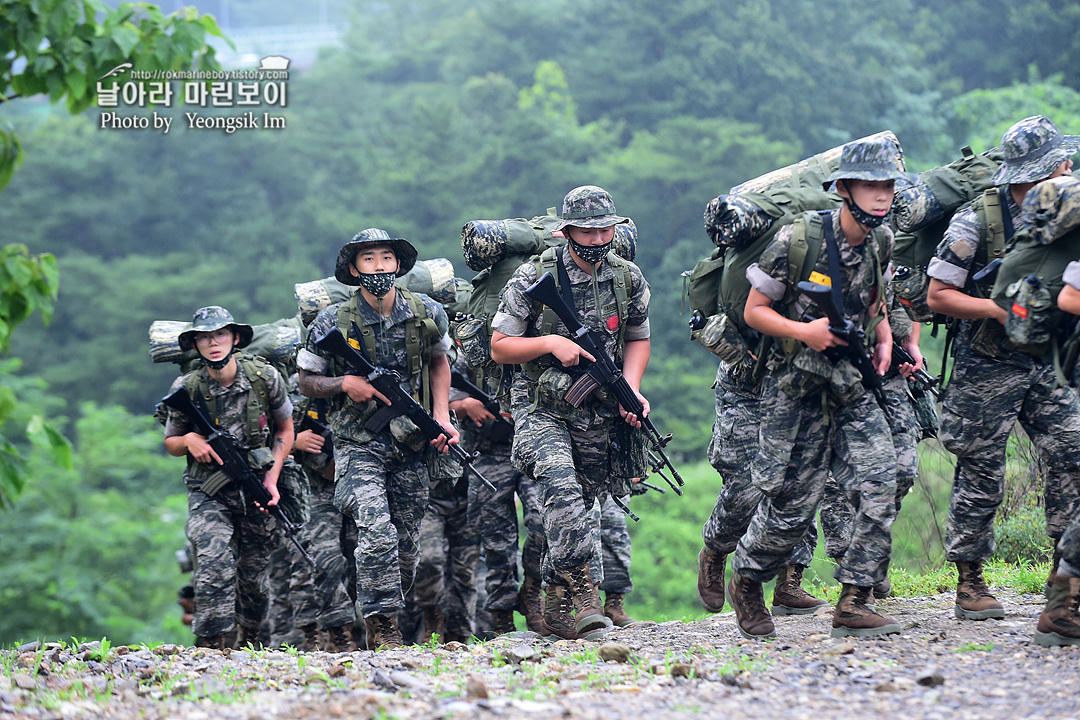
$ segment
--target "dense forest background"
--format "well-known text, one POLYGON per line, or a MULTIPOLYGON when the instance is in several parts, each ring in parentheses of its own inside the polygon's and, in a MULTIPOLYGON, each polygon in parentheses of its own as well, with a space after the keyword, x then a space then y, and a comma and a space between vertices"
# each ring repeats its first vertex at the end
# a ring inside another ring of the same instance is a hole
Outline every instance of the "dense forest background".
MULTIPOLYGON (((311 69, 290 77, 284 130, 185 130, 181 107, 147 109, 174 117, 171 131, 101 129, 96 108, 72 119, 30 99, 0 104, 0 118, 19 130, 28 157, 0 198, 0 239, 59 257, 62 291, 50 326, 31 319, 16 335, 0 376, 33 411, 59 418, 75 447, 75 470, 65 471, 44 464, 13 511, 0 516, 0 643, 42 635, 110 636, 117 642, 185 638, 172 602, 181 579, 171 555, 183 542, 182 461, 165 457, 151 412, 177 370, 149 360, 146 330, 154 319, 186 320, 199 305, 222 304, 247 323, 269 322, 296 313, 292 284, 329 275, 340 244, 361 228, 379 226, 414 241, 424 257, 449 257, 466 278, 458 234, 465 220, 539 215, 577 184, 602 184, 639 227, 638 261, 652 285, 653 357, 644 386, 660 426, 676 434, 675 454, 686 465, 702 460, 712 424, 714 357, 688 340, 680 274, 711 249, 700 220, 706 201, 737 183, 863 135, 891 128, 902 141, 911 171, 949 162, 968 143, 978 151, 996 145, 1006 127, 1028 114, 1047 114, 1068 134, 1080 132, 1080 3, 1048 0, 1017 4, 994 0, 926 1, 694 0, 467 0, 259 2, 196 2, 203 13, 228 12, 233 27, 311 22, 315 16, 348 25, 340 47, 325 50, 311 69)), ((715 473, 701 467, 694 503, 670 497, 651 505, 635 535, 637 567, 662 566, 664 582, 640 582, 629 603, 674 617, 691 611, 695 540, 717 490, 715 473)), ((916 538, 899 540, 897 564, 934 564, 929 516, 916 538)), ((925 495, 941 500, 948 469, 925 495)))

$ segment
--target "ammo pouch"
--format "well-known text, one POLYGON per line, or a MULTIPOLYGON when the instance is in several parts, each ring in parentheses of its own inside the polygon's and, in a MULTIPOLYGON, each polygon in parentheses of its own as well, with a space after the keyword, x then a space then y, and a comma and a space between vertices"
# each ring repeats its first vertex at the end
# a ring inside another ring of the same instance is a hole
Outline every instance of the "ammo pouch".
POLYGON ((804 346, 795 356, 790 364, 788 372, 782 374, 778 383, 778 389, 793 399, 801 399, 821 390, 829 384, 833 369, 833 365, 824 355, 804 346))
POLYGON ((1008 343, 1004 330, 1000 323, 994 319, 989 318, 976 321, 972 324, 970 346, 973 351, 986 357, 995 358, 1004 358, 1012 347, 1005 344, 1008 343))
POLYGON ((699 330, 692 330, 691 337, 728 364, 735 365, 750 357, 750 351, 734 323, 726 313, 719 313, 709 317, 705 325, 699 330))
POLYGON ((893 279, 894 291, 901 304, 907 308, 915 322, 928 322, 933 319, 934 313, 929 307, 927 300, 929 278, 924 269, 918 268, 911 268, 902 278, 898 277, 893 279))
POLYGON ((405 455, 417 452, 424 448, 428 441, 418 426, 403 413, 391 419, 388 426, 389 431, 394 441, 395 453, 404 459, 405 455))
POLYGON ((1041 345, 1049 342, 1052 330, 1057 320, 1055 309, 1049 290, 1034 276, 1015 281, 1007 287, 1005 295, 1012 300, 1005 326, 1005 333, 1010 341, 1019 346, 1041 345))
POLYGON ((490 352, 490 339, 488 335, 486 322, 482 319, 476 318, 469 318, 458 323, 454 331, 454 338, 467 365, 471 368, 479 368, 492 364, 490 352))
POLYGON ((246 458, 247 462, 250 468, 258 473, 265 473, 274 465, 274 459, 272 451, 266 447, 261 447, 248 451, 246 458))
POLYGON ((537 381, 537 402, 550 406, 568 405, 564 398, 567 393, 573 385, 575 381, 569 374, 562 369, 554 367, 549 367, 541 373, 537 381))

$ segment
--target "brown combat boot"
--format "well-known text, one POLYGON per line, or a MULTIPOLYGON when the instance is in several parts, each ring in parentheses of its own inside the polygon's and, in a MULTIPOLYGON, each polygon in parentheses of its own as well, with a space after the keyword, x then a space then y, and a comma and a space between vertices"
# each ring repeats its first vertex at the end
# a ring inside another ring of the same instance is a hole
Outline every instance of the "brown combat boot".
POLYGON ((955 615, 958 619, 981 620, 989 618, 1002 619, 1005 615, 1003 607, 990 592, 982 576, 982 561, 973 562, 956 562, 958 573, 958 580, 955 605, 955 615))
POLYGON ((514 612, 511 608, 506 610, 494 610, 490 611, 492 619, 492 631, 497 635, 503 635, 516 631, 514 620, 514 612))
POLYGON ((775 628, 772 618, 764 603, 762 583, 749 579, 735 572, 728 584, 727 591, 728 600, 735 611, 737 628, 742 635, 749 639, 766 639, 776 637, 775 628))
POLYGON ((423 633, 420 637, 421 644, 425 644, 431 641, 435 637, 437 642, 446 642, 446 633, 445 624, 446 621, 445 614, 440 606, 437 605, 423 608, 423 633))
POLYGON ((636 624, 638 621, 626 613, 623 606, 624 594, 607 592, 605 595, 604 613, 612 622, 616 627, 627 627, 636 624))
POLYGON ((725 603, 724 575, 727 556, 705 547, 699 552, 698 561, 697 594, 702 606, 710 612, 717 613, 721 612, 725 603))
POLYGON ((883 580, 872 587, 872 599, 884 599, 891 596, 891 582, 887 575, 883 580))
POLYGON ((605 614, 600 601, 599 592, 591 577, 588 563, 559 572, 560 576, 568 583, 570 594, 575 610, 575 629, 579 634, 583 635, 612 626, 612 622, 605 614))
POLYGON ((1047 603, 1039 618, 1034 638, 1036 643, 1044 647, 1075 645, 1080 645, 1080 614, 1077 609, 1080 604, 1080 579, 1062 575, 1051 575, 1047 603))
POLYGON ((832 637, 859 637, 875 635, 902 633, 902 627, 895 619, 880 614, 867 604, 872 588, 843 584, 840 598, 835 608, 832 623, 832 637))
POLYGON ((828 605, 827 601, 812 596, 801 587, 803 576, 804 567, 796 564, 790 564, 785 566, 778 577, 774 590, 771 611, 774 616, 803 615, 814 613, 819 607, 828 605))
POLYGON ((518 594, 519 602, 518 611, 525 616, 527 626, 531 631, 544 634, 544 609, 541 597, 541 583, 540 579, 526 575, 518 594))
POLYGON ((564 639, 573 640, 579 637, 575 628, 572 614, 573 606, 569 589, 563 586, 549 584, 546 590, 545 604, 543 613, 542 634, 546 637, 555 636, 564 639))
POLYGON ((372 650, 383 649, 396 649, 402 647, 403 639, 397 624, 396 614, 375 614, 365 618, 368 648, 372 650))
POLYGON ((1057 567, 1061 559, 1061 554, 1057 547, 1056 540, 1052 552, 1052 556, 1048 578, 1045 584, 1044 591, 1044 596, 1049 599, 1050 590, 1057 574, 1057 567))
POLYGON ((327 640, 327 646, 326 650, 329 652, 351 652, 358 647, 354 645, 349 624, 339 626, 330 628, 326 630, 327 640))
POLYGON ((298 650, 305 652, 312 652, 321 649, 319 642, 319 636, 317 624, 313 623, 301 626, 300 629, 302 636, 301 644, 298 650))

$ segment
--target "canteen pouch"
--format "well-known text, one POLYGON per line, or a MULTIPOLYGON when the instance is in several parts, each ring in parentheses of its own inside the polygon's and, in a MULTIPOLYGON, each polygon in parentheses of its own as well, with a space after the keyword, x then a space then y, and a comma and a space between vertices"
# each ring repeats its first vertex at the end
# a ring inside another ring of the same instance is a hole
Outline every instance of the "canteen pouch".
POLYGON ((692 330, 691 337, 727 363, 733 365, 745 360, 750 356, 749 350, 735 325, 724 312, 710 316, 701 330, 692 330))
POLYGON ((491 364, 490 345, 485 321, 478 318, 469 318, 458 323, 454 331, 454 339, 461 351, 463 359, 470 368, 479 368, 491 364))
POLYGON ((783 373, 778 383, 778 389, 792 399, 800 399, 820 390, 830 383, 834 369, 833 364, 822 354, 808 347, 803 347, 795 356, 788 371, 783 373))
POLYGON ((900 302, 910 313, 913 320, 920 323, 927 322, 933 319, 934 313, 929 307, 927 300, 929 277, 922 268, 912 268, 902 277, 894 278, 893 285, 896 295, 900 302))

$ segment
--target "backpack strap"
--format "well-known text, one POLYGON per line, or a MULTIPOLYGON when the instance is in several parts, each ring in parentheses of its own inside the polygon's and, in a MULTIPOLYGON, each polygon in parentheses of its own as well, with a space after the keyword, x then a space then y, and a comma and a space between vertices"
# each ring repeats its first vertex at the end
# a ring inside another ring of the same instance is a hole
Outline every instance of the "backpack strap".
MULTIPOLYGON (((789 314, 794 320, 795 301, 799 293, 797 286, 800 281, 808 279, 819 258, 824 241, 823 223, 826 216, 831 215, 831 211, 821 211, 812 215, 805 213, 796 218, 792 225, 792 235, 788 254, 789 280, 783 303, 788 308, 789 314)), ((791 355, 798 349, 798 342, 793 338, 776 338, 784 354, 791 355)))
MULTIPOLYGON (((245 416, 245 432, 248 439, 259 437, 261 433, 260 420, 264 416, 272 426, 268 381, 270 365, 260 358, 244 353, 237 353, 237 361, 241 366, 250 386, 245 416)), ((221 410, 218 398, 212 395, 209 388, 209 373, 206 367, 202 366, 188 376, 183 385, 192 398, 202 397, 211 419, 216 427, 220 422, 221 410)))
POLYGON ((986 252, 983 261, 983 265, 994 259, 1003 257, 1012 238, 1014 229, 1011 217, 1003 193, 1008 191, 1008 186, 1003 186, 999 188, 991 188, 985 191, 982 196, 983 203, 976 203, 974 207, 979 218, 986 252))

